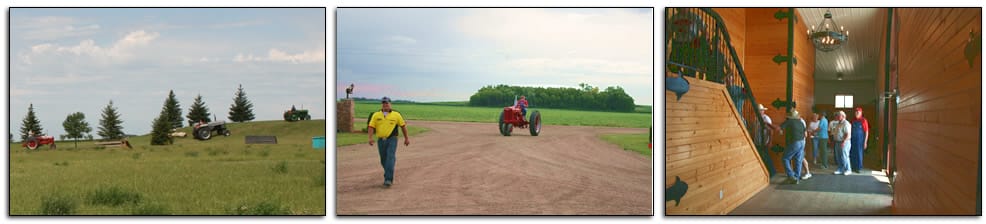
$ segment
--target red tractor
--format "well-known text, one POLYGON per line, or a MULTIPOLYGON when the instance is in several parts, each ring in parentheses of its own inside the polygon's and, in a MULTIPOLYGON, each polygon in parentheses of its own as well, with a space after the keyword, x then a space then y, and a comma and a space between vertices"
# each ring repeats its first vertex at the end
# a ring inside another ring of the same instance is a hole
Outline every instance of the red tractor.
POLYGON ((56 147, 55 141, 53 136, 39 136, 35 137, 31 136, 33 137, 28 137, 28 139, 22 143, 22 146, 26 147, 29 149, 33 150, 38 148, 39 146, 48 144, 50 145, 50 149, 55 149, 56 147))
POLYGON ((514 127, 523 128, 529 128, 531 136, 538 136, 541 130, 541 116, 538 110, 531 111, 528 121, 524 119, 520 105, 511 106, 505 107, 501 113, 498 124, 500 133, 505 136, 510 136, 514 127))

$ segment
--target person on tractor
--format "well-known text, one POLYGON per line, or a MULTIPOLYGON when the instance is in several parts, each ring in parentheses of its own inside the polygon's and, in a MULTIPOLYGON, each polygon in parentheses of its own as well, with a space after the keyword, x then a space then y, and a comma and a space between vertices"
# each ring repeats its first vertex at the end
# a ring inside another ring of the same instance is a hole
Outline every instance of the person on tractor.
POLYGON ((528 101, 527 101, 525 96, 522 95, 518 101, 518 103, 517 103, 520 107, 522 112, 522 116, 526 116, 526 109, 528 105, 528 101))

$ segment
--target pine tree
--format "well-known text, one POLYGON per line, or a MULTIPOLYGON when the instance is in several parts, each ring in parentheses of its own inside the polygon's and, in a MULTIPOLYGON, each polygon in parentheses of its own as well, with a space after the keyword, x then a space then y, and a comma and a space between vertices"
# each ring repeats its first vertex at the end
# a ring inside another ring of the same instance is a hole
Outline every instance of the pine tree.
POLYGON ((172 144, 173 140, 169 134, 170 130, 171 124, 169 120, 167 111, 162 110, 161 114, 152 122, 151 145, 163 145, 172 144))
POLYGON ((124 138, 124 134, 122 130, 122 123, 123 123, 120 119, 120 115, 113 106, 113 102, 111 100, 108 105, 104 109, 102 113, 102 117, 100 121, 100 125, 99 130, 97 134, 106 140, 112 140, 124 138))
POLYGON ((62 136, 64 141, 64 138, 70 138, 75 139, 75 148, 77 146, 78 139, 85 137, 87 133, 91 132, 92 130, 88 123, 85 120, 85 115, 81 112, 77 112, 67 116, 66 120, 63 123, 63 127, 67 134, 62 136))
POLYGON ((210 114, 208 109, 202 100, 201 94, 196 97, 196 98, 187 115, 189 126, 193 126, 196 123, 200 121, 207 122, 205 123, 211 122, 210 114))
POLYGON ((169 95, 165 103, 165 110, 170 129, 183 127, 182 110, 178 101, 173 91, 169 91, 169 95))
POLYGON ((29 104, 28 113, 25 117, 22 122, 22 126, 20 131, 22 140, 27 140, 29 132, 33 131, 34 135, 41 135, 43 130, 40 125, 41 121, 37 119, 33 109, 33 104, 29 104))
POLYGON ((228 118, 232 121, 237 122, 241 122, 250 121, 254 119, 254 115, 252 111, 252 103, 246 98, 246 94, 243 90, 242 85, 240 85, 235 95, 234 102, 231 106, 228 118))

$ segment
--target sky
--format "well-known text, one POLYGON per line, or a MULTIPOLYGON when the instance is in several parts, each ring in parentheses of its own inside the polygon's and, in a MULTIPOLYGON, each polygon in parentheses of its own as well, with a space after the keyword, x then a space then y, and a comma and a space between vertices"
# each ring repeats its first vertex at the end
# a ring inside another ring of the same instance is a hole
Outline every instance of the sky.
POLYGON ((336 10, 336 98, 344 98, 346 86, 355 85, 354 97, 379 98, 385 96, 392 98, 425 102, 446 101, 467 101, 471 95, 484 86, 500 84, 541 87, 577 87, 580 82, 603 88, 610 86, 621 86, 640 105, 653 105, 654 54, 653 9, 522 8, 488 9, 440 8, 435 9, 411 8, 341 8, 336 10))
POLYGON ((293 106, 310 110, 312 119, 326 119, 326 52, 325 8, 151 8, 65 8, 11 8, 10 13, 10 131, 18 140, 20 126, 31 103, 45 132, 56 137, 65 133, 62 123, 70 113, 83 112, 96 137, 102 109, 112 100, 123 120, 123 131, 128 134, 144 135, 150 132, 152 120, 158 116, 169 91, 174 90, 185 117, 195 97, 200 94, 212 114, 220 120, 226 120, 237 88, 241 84, 254 107, 255 120, 282 120, 282 113, 293 106))

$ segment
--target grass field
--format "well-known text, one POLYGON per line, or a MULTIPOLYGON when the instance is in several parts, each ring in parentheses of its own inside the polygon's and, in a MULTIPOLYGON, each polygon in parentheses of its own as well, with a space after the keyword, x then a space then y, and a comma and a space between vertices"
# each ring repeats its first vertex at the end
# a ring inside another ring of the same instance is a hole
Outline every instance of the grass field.
POLYGON ((103 215, 153 214, 198 215, 275 214, 286 215, 326 215, 325 149, 312 149, 312 136, 325 136, 325 120, 295 122, 273 121, 261 121, 227 124, 233 136, 216 136, 204 142, 190 137, 176 139, 172 146, 151 146, 148 136, 132 137, 130 141, 134 148, 98 147, 91 142, 79 142, 76 150, 71 142, 58 142, 58 150, 50 150, 43 146, 36 151, 28 151, 19 144, 10 144, 9 203, 11 215, 61 214, 103 215), (277 135, 278 144, 244 145, 245 135, 277 135))
MULTIPOLYGON (((393 109, 399 111, 406 120, 427 120, 495 123, 499 117, 502 107, 472 107, 464 106, 464 102, 439 102, 441 103, 413 104, 407 104, 393 103, 393 109)), ((542 115, 543 124, 550 125, 590 126, 649 128, 651 124, 651 112, 628 113, 584 111, 538 108, 529 108, 528 116, 532 110, 538 110, 542 115)), ((379 102, 369 102, 363 101, 356 103, 355 108, 357 123, 365 122, 370 113, 379 110, 380 106, 379 102)), ((651 106, 638 106, 636 111, 649 111, 651 106)))
POLYGON ((615 144, 619 145, 625 150, 630 150, 650 157, 652 153, 652 149, 648 148, 649 138, 649 134, 607 134, 601 136, 602 139, 615 144))

